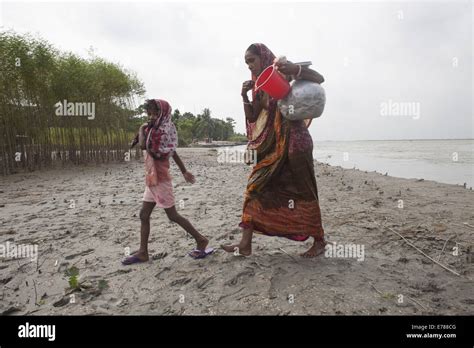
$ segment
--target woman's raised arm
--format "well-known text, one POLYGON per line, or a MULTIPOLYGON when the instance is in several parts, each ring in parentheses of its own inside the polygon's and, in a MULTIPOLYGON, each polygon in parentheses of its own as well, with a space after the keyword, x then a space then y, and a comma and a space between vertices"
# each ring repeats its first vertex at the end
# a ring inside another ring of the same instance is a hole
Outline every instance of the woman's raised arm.
POLYGON ((325 81, 323 76, 314 70, 310 69, 311 68, 301 66, 290 62, 277 62, 278 69, 282 74, 293 76, 298 79, 306 80, 318 83, 319 85, 325 81))
POLYGON ((306 67, 301 67, 301 72, 298 78, 299 79, 306 80, 318 83, 319 84, 323 83, 325 81, 323 76, 316 71, 308 68, 306 67))

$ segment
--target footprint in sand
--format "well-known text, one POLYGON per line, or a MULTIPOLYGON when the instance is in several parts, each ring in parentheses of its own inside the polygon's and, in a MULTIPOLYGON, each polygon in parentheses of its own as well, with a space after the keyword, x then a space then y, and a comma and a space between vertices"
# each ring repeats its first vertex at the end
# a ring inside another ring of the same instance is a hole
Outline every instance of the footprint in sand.
POLYGON ((165 258, 168 254, 167 252, 160 252, 162 253, 154 254, 152 257, 153 260, 157 260, 165 258))
POLYGON ((207 278, 198 282, 197 287, 198 289, 207 288, 208 283, 212 280, 214 279, 214 277, 211 277, 207 278))
POLYGON ((238 284, 240 279, 247 276, 249 277, 253 277, 255 274, 255 273, 254 269, 247 269, 239 273, 232 278, 224 284, 234 286, 238 284))
POLYGON ((69 260, 74 258, 78 256, 84 256, 91 253, 95 251, 95 249, 89 249, 82 252, 69 255, 64 258, 67 260, 69 260))
POLYGON ((187 284, 193 280, 190 278, 181 278, 176 280, 175 280, 170 283, 170 286, 184 285, 187 284))

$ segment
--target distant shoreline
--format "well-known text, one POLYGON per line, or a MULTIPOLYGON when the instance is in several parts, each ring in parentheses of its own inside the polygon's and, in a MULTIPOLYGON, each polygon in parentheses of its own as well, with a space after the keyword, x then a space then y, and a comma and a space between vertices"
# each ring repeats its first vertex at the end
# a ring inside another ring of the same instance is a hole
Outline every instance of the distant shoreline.
POLYGON ((474 140, 453 140, 430 140, 370 141, 320 141, 314 142, 314 150, 313 155, 315 159, 333 165, 339 165, 345 168, 351 168, 355 167, 364 170, 388 173, 396 177, 430 179, 438 182, 462 185, 466 183, 467 187, 474 187, 474 178, 472 171, 474 164, 474 140))

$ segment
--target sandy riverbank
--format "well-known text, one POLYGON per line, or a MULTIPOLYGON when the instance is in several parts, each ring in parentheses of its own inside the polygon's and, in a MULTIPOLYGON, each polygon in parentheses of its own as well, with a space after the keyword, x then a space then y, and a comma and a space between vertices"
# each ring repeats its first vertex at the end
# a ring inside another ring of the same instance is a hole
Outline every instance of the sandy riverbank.
MULTIPOLYGON (((153 212, 150 246, 153 258, 150 262, 126 267, 121 265, 125 246, 134 250, 138 247, 140 222, 138 217, 144 185, 142 162, 82 167, 14 175, 0 178, 0 244, 38 244, 38 261, 14 258, 0 258, 0 313, 19 314, 299 314, 474 314, 474 264, 467 249, 474 244, 474 192, 459 186, 391 177, 316 163, 323 221, 328 240, 342 245, 355 244, 364 247, 364 259, 319 256, 310 260, 300 258, 299 254, 309 247, 309 241, 302 243, 256 235, 254 239, 254 253, 250 258, 236 257, 219 250, 208 258, 196 261, 185 255, 195 245, 176 224, 169 223, 163 210, 153 212), (82 291, 75 292, 75 303, 70 303, 66 268, 78 267, 82 291), (395 231, 415 246, 459 275, 442 268, 408 244, 395 231), (457 246, 460 252, 457 256, 452 254, 457 246)), ((242 199, 249 168, 242 164, 218 164, 216 149, 179 149, 187 168, 196 175, 197 182, 193 185, 185 183, 176 166, 172 164, 176 201, 182 200, 184 207, 177 209, 209 238, 211 246, 238 239, 242 199)))

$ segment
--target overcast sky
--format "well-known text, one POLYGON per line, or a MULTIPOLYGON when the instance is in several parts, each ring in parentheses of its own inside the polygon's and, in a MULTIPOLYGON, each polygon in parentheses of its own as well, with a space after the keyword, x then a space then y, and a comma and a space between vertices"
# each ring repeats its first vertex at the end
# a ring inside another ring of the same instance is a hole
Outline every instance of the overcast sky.
POLYGON ((244 60, 245 49, 253 42, 263 42, 277 55, 286 55, 290 61, 313 61, 312 67, 324 76, 327 99, 326 109, 321 118, 314 121, 310 129, 314 140, 404 139, 473 138, 473 34, 472 30, 473 6, 471 1, 400 3, 379 1, 362 3, 346 2, 275 3, 263 2, 168 3, 160 2, 91 2, 82 3, 60 2, 3 2, 0 21, 3 30, 12 29, 20 33, 36 33, 62 50, 72 51, 86 58, 89 47, 93 47, 96 54, 136 72, 145 85, 147 98, 164 98, 181 111, 199 112, 205 107, 211 108, 213 118, 233 117, 237 124, 237 131, 244 132, 244 116, 240 92, 242 82, 249 79, 250 74, 244 60), (397 116, 396 107, 414 107, 397 116), (390 113, 380 112, 387 106, 390 113))

